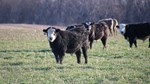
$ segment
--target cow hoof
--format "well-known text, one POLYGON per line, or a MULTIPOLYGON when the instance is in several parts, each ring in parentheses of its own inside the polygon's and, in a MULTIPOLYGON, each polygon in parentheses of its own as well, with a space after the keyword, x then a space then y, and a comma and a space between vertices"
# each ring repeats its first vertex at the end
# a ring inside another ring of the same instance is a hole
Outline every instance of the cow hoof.
POLYGON ((87 64, 87 62, 84 63, 87 64))
POLYGON ((82 63, 78 62, 76 63, 80 64, 82 63))

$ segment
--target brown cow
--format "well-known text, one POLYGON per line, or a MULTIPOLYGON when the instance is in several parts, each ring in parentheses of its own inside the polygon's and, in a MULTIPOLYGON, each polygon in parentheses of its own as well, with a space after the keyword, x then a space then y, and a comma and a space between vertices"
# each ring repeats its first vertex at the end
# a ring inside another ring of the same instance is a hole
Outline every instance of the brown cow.
POLYGON ((90 48, 92 48, 92 45, 95 39, 96 40, 101 39, 102 43, 104 47, 102 48, 106 48, 106 44, 109 33, 109 28, 105 22, 98 22, 100 23, 96 23, 92 25, 92 27, 89 37, 90 44, 90 48))

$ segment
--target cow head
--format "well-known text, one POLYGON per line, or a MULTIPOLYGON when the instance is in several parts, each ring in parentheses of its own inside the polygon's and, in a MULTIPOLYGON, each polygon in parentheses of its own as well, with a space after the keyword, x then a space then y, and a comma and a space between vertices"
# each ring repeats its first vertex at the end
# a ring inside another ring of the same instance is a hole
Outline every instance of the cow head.
POLYGON ((70 30, 76 28, 76 25, 72 26, 68 26, 66 29, 66 30, 70 30))
POLYGON ((92 25, 95 23, 93 22, 84 22, 86 23, 82 23, 89 33, 91 31, 92 27, 92 25))
POLYGON ((53 27, 48 27, 47 29, 43 29, 44 34, 47 35, 48 41, 52 42, 56 39, 57 35, 57 32, 60 31, 60 30, 53 27))
POLYGON ((124 35, 126 31, 125 27, 126 29, 126 24, 120 24, 116 26, 119 30, 122 35, 124 35))

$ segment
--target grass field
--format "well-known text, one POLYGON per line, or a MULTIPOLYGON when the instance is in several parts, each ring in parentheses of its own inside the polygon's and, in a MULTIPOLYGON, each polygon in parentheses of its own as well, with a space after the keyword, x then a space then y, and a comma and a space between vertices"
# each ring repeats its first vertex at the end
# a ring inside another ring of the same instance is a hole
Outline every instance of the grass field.
POLYGON ((84 65, 84 60, 82 55, 82 63, 77 65, 76 60, 76 56, 68 54, 64 57, 63 64, 56 64, 54 56, 50 50, 48 42, 46 36, 43 35, 42 29, 48 26, 37 25, 15 24, 0 24, 0 84, 150 84, 150 50, 148 47, 148 41, 143 42, 143 41, 138 40, 138 48, 129 48, 128 42, 125 41, 123 37, 119 34, 116 38, 112 37, 109 37, 108 42, 108 48, 103 50, 103 47, 100 41, 95 41, 94 45, 92 50, 88 49, 89 63, 84 65))

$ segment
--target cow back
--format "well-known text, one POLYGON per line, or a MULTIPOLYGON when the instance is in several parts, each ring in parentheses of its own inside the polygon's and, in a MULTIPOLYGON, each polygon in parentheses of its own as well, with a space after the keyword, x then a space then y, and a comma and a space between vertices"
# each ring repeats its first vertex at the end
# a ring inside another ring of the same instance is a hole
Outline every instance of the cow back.
POLYGON ((146 37, 150 36, 150 23, 140 23, 136 24, 130 24, 126 25, 126 31, 125 36, 130 37, 138 37, 136 38, 141 39, 145 40, 146 38, 146 37))

